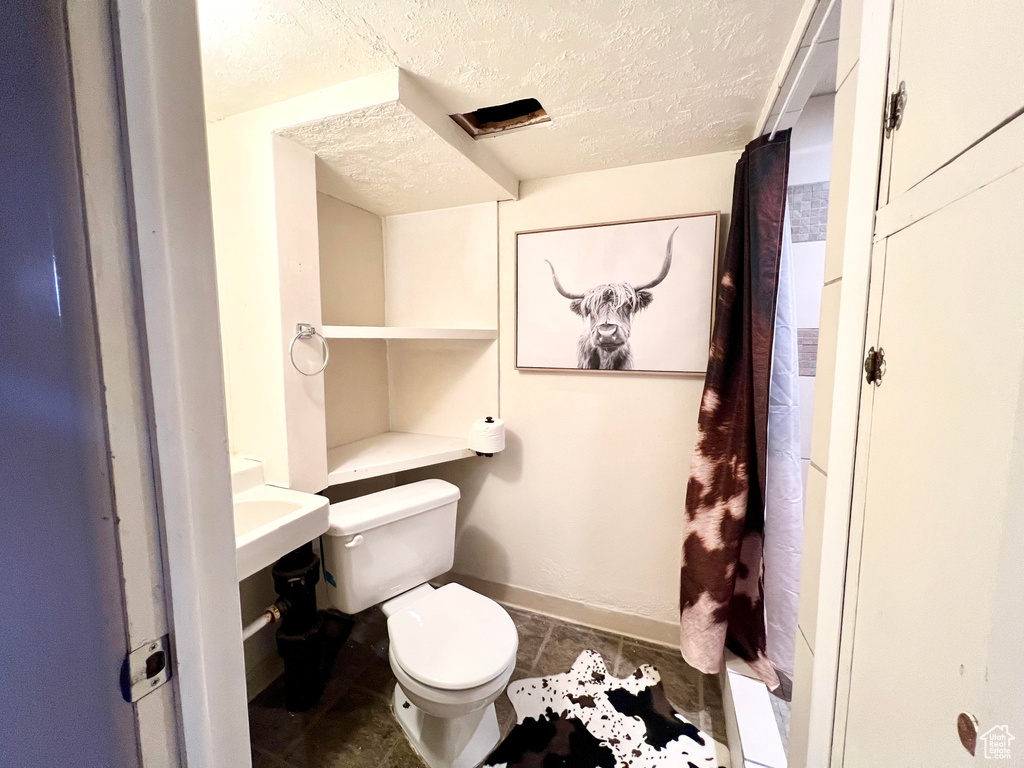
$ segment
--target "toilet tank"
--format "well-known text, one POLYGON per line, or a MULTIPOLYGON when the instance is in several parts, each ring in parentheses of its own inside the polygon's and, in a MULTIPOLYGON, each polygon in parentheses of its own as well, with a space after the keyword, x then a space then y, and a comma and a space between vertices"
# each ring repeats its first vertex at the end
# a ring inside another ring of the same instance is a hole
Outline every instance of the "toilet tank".
POLYGON ((431 479, 390 489, 330 505, 330 527, 322 540, 325 577, 329 599, 333 607, 347 614, 353 614, 414 588, 452 569, 454 555, 456 511, 460 492, 456 486, 438 479, 431 479))

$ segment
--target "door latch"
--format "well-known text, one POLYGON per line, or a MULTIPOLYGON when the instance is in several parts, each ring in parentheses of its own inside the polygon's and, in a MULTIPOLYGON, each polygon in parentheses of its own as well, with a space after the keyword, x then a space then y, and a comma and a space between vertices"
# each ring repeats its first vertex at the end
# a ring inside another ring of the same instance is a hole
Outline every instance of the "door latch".
POLYGON ((885 137, 890 137, 894 131, 899 129, 901 125, 907 101, 907 93, 905 81, 901 81, 897 90, 890 95, 887 106, 885 118, 885 137))
POLYGON ((864 362, 864 369, 867 383, 880 386, 884 375, 886 366, 884 350, 880 346, 877 350, 872 346, 868 352, 864 362))
POLYGON ((129 702, 135 702, 163 685, 171 676, 169 642, 168 634, 160 638, 146 643, 127 654, 122 665, 120 682, 124 699, 129 702))

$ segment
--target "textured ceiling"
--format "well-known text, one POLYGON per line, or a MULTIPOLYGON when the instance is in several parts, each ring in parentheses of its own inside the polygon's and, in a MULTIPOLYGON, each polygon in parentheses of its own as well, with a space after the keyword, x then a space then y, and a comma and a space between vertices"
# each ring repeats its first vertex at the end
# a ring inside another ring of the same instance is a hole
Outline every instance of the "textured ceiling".
POLYGON ((199 0, 208 117, 216 119, 397 66, 412 74, 423 89, 447 112, 462 112, 519 98, 537 97, 552 117, 552 122, 479 141, 519 178, 526 179, 668 159, 741 147, 750 137, 795 24, 802 0, 618 0, 199 0))
POLYGON ((382 216, 458 206, 510 197, 499 184, 454 147, 438 137, 436 133, 404 104, 396 100, 282 129, 276 133, 313 151, 317 156, 317 189, 382 216))

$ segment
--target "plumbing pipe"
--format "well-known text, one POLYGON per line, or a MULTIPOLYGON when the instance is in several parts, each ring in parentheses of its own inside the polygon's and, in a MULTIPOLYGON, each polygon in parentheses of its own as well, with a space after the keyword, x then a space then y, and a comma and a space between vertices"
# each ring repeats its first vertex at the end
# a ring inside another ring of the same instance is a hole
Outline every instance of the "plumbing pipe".
POLYGON ((272 570, 274 586, 279 598, 289 606, 289 610, 276 634, 276 642, 278 653, 284 661, 285 705, 289 712, 308 711, 320 701, 327 680, 323 673, 325 656, 324 632, 324 619, 317 610, 315 588, 320 578, 320 559, 313 551, 311 542, 288 553, 276 562, 272 570))
POLYGON ((278 601, 265 609, 261 616, 243 628, 242 637, 243 641, 248 639, 269 624, 279 621, 286 612, 287 607, 282 601, 278 601))

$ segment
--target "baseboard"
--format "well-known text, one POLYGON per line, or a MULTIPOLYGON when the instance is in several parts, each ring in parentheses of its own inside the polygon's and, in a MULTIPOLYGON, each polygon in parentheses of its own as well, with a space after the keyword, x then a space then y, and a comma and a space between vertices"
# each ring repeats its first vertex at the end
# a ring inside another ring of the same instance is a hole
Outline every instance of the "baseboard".
POLYGON ((250 702, 261 693, 283 673, 284 669, 283 659, 275 653, 265 657, 252 667, 246 670, 246 680, 247 698, 250 702))
POLYGON ((678 647, 679 629, 678 624, 635 615, 603 607, 586 604, 561 597, 542 593, 519 587, 496 583, 461 574, 449 573, 438 579, 438 583, 457 582, 502 604, 550 616, 574 623, 674 648, 678 647))

